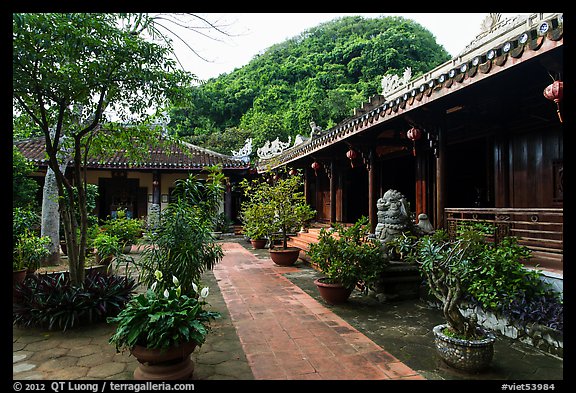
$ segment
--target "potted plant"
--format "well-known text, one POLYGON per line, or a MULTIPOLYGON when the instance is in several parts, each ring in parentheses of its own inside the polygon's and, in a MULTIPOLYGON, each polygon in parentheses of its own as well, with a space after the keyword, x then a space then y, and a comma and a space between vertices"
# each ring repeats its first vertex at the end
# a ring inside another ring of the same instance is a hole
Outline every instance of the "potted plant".
POLYGON ((92 244, 95 249, 96 263, 104 265, 109 265, 114 258, 119 256, 123 253, 123 248, 117 236, 110 234, 106 232, 101 232, 93 239, 92 244))
POLYGON ((50 252, 48 247, 51 243, 49 236, 39 236, 29 230, 26 230, 17 240, 13 250, 13 271, 26 271, 35 272, 40 266, 42 261, 50 255, 50 252))
POLYGON ((288 241, 289 233, 294 233, 300 230, 304 223, 313 217, 316 213, 306 202, 304 194, 301 190, 302 184, 302 175, 297 171, 288 172, 286 168, 278 170, 275 174, 270 173, 265 177, 254 181, 248 186, 246 181, 243 185, 249 198, 246 209, 258 218, 257 223, 268 231, 271 238, 269 251, 271 259, 280 266, 289 266, 295 263, 298 258, 300 249, 296 247, 288 247, 288 241), (275 247, 275 239, 280 239, 281 247, 275 247))
POLYGON ((472 232, 461 235, 454 239, 450 239, 444 230, 438 230, 435 234, 424 236, 417 241, 411 256, 420 265, 430 292, 441 302, 442 310, 446 323, 435 326, 433 330, 437 350, 441 358, 450 366, 467 371, 478 371, 487 367, 492 360, 494 351, 493 347, 496 337, 493 333, 482 328, 477 323, 477 318, 474 313, 467 317, 462 314, 461 307, 466 291, 465 281, 467 276, 481 268, 481 264, 475 263, 483 251, 483 239, 482 235, 472 232))
POLYGON ((174 276, 166 281, 161 271, 155 271, 156 280, 146 292, 132 299, 117 316, 108 318, 107 322, 117 324, 115 331, 108 342, 115 345, 117 352, 128 350, 138 360, 139 365, 134 372, 134 378, 138 380, 158 380, 189 379, 195 370, 190 355, 195 349, 203 344, 210 329, 210 321, 220 316, 218 312, 211 311, 206 309, 209 290, 206 286, 200 292, 195 283, 191 294, 183 293, 179 280, 174 276))
POLYGON ((351 226, 345 226, 336 222, 331 229, 321 228, 317 243, 311 243, 308 254, 313 265, 323 273, 325 277, 319 278, 315 282, 323 299, 330 304, 339 304, 346 301, 355 287, 359 283, 365 288, 372 282, 379 277, 387 262, 379 242, 369 237, 368 217, 362 217, 351 226))
POLYGON ((143 228, 143 224, 142 220, 133 218, 128 218, 123 210, 118 210, 116 218, 109 217, 100 228, 109 234, 118 238, 123 248, 123 253, 129 253, 132 245, 136 244, 138 239, 142 234, 143 228))

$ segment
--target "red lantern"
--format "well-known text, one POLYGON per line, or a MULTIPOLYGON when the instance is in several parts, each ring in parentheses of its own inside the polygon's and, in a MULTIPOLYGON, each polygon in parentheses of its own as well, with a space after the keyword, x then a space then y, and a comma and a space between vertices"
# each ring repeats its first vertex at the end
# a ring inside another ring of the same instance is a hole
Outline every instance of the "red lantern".
POLYGON ((560 121, 562 124, 562 118, 560 112, 559 104, 563 97, 563 81, 555 81, 545 88, 542 94, 548 99, 555 102, 557 106, 557 113, 560 121))
POLYGON ((357 152, 351 148, 347 151, 346 155, 349 160, 350 160, 351 166, 353 169, 354 167, 354 163, 353 161, 356 157, 357 159, 357 152))
POLYGON ((416 153, 415 142, 420 139, 422 135, 422 131, 418 128, 412 127, 411 129, 407 131, 407 138, 411 140, 413 143, 413 156, 416 156, 416 153))
POLYGON ((315 173, 316 177, 317 175, 317 170, 320 169, 321 166, 320 165, 318 162, 314 161, 311 165, 311 168, 314 169, 315 173))
POLYGON ((292 169, 289 171, 289 175, 293 176, 297 174, 297 171, 295 169, 292 169))

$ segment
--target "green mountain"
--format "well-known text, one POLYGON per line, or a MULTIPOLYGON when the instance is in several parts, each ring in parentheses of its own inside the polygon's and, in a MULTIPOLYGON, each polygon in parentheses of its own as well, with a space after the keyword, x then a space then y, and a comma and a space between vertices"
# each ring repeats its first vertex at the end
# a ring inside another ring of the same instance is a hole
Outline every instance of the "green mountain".
POLYGON ((246 138, 253 138, 254 151, 268 140, 279 138, 284 141, 299 134, 307 137, 310 133, 310 122, 314 121, 324 129, 328 129, 353 114, 353 109, 373 95, 381 93, 381 80, 384 75, 402 75, 406 67, 410 67, 414 77, 432 69, 450 59, 448 52, 438 44, 430 32, 414 21, 400 17, 365 18, 358 16, 338 18, 305 31, 297 36, 270 47, 262 54, 256 56, 245 66, 189 89, 193 104, 186 107, 174 108, 171 113, 171 131, 192 143, 226 154, 243 146, 246 138))

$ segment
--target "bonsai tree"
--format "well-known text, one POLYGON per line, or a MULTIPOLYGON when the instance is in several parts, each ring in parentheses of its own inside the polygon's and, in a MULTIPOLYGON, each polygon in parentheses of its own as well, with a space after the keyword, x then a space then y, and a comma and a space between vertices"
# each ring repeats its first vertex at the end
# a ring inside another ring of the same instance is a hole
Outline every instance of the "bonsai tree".
POLYGON ((454 239, 450 239, 445 231, 439 230, 431 235, 424 236, 416 242, 410 258, 419 263, 429 288, 430 293, 442 303, 442 311, 451 334, 464 339, 479 339, 479 331, 474 316, 465 317, 460 310, 466 291, 466 277, 482 267, 474 262, 483 251, 483 237, 479 234, 472 232, 467 233, 454 239))
POLYGON ((387 261, 380 243, 376 240, 368 237, 370 230, 367 217, 363 216, 351 226, 347 227, 339 223, 333 224, 333 229, 321 228, 317 243, 311 243, 308 254, 313 264, 326 276, 324 282, 341 285, 348 288, 353 288, 359 283, 365 286, 379 277, 387 261))
MULTIPOLYGON (((300 230, 304 223, 314 217, 316 213, 306 202, 304 194, 301 190, 303 180, 300 172, 288 172, 287 168, 281 168, 275 174, 269 173, 263 177, 249 182, 245 178, 241 184, 248 199, 242 204, 242 214, 249 231, 261 227, 260 235, 265 234, 266 230, 270 234, 278 234, 282 240, 282 249, 286 250, 289 232, 300 230)), ((272 249, 275 242, 271 242, 272 249)))

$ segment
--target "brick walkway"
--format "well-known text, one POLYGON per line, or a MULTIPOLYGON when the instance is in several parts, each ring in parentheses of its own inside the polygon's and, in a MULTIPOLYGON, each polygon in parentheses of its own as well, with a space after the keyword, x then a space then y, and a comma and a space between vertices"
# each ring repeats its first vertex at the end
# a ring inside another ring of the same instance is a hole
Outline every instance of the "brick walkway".
POLYGON ((296 268, 275 266, 269 259, 260 259, 237 243, 223 243, 225 256, 220 264, 216 265, 214 272, 255 379, 298 379, 341 380, 360 379, 372 380, 379 379, 424 379, 422 376, 385 351, 345 321, 289 281, 282 274, 297 270, 296 268))

